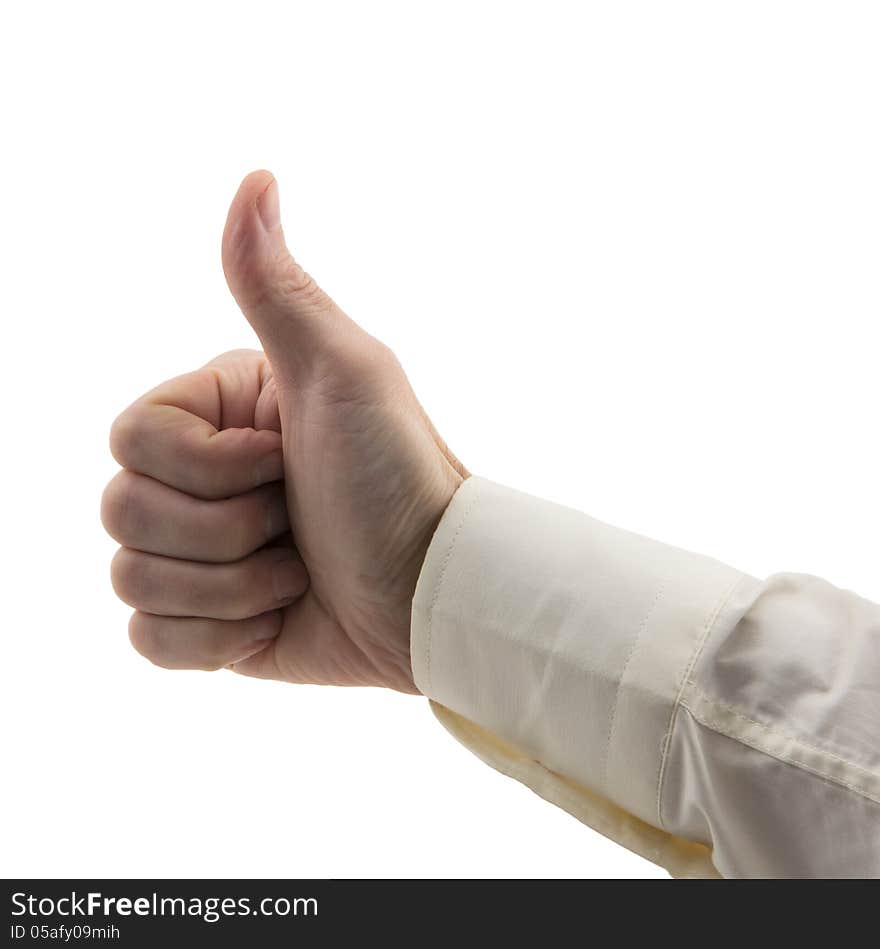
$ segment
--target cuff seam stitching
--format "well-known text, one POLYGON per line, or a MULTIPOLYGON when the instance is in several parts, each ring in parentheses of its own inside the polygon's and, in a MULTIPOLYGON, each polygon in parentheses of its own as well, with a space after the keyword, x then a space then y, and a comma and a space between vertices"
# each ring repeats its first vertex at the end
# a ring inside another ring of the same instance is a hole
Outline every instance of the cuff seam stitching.
POLYGON ((698 723, 711 730, 789 765, 809 772, 854 792, 876 803, 880 803, 880 773, 860 765, 850 759, 811 744, 770 725, 755 720, 737 709, 707 696, 693 684, 689 683, 688 695, 682 698, 681 704, 698 723), (792 746, 789 750, 772 749, 768 741, 759 739, 759 732, 792 746), (732 720, 725 726, 721 720, 726 714, 732 720), (805 759, 814 757, 821 765, 805 759), (843 774, 834 774, 835 767, 843 774), (796 756, 799 750, 802 755, 801 760, 796 756))
POLYGON ((451 539, 438 573, 437 583, 429 607, 425 635, 425 678, 427 691, 433 691, 431 673, 432 635, 433 621, 434 614, 449 563, 456 544, 470 513, 480 496, 480 488, 479 483, 474 481, 474 493, 463 512, 461 518, 451 539))
POLYGON ((616 719, 627 670, 635 655, 660 600, 665 591, 666 583, 661 582, 641 621, 622 665, 615 691, 615 695, 609 722, 604 754, 600 770, 599 786, 609 793, 608 782, 608 766, 612 748, 616 719))
POLYGON ((729 585, 714 607, 709 613, 698 637, 691 657, 682 674, 671 711, 667 728, 663 739, 656 783, 656 808, 657 826, 666 830, 661 811, 662 794, 666 770, 666 765, 677 713, 687 684, 717 619, 737 588, 745 580, 745 574, 737 573, 736 577, 729 585))

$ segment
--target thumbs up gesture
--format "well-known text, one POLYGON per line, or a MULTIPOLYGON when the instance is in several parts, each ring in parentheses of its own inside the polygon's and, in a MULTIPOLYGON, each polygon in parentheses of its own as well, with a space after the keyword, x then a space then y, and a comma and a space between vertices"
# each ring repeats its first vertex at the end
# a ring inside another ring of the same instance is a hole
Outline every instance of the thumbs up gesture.
POLYGON ((139 399, 114 422, 110 447, 123 469, 106 488, 101 506, 105 528, 122 545, 110 570, 117 594, 136 609, 128 629, 134 646, 156 664, 171 668, 232 669, 247 675, 304 683, 383 686, 414 693, 409 654, 410 603, 430 538, 451 497, 467 473, 435 431, 392 352, 353 322, 296 262, 286 245, 281 225, 277 183, 268 172, 254 172, 243 181, 231 205, 223 237, 223 265, 229 287, 265 350, 228 353, 201 369, 168 382, 139 399))

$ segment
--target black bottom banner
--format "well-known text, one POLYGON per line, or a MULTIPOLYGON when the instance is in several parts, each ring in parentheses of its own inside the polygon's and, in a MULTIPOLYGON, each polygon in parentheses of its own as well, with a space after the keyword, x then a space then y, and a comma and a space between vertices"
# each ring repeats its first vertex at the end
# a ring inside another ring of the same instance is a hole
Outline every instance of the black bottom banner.
POLYGON ((800 929, 814 938, 839 933, 840 925, 853 932, 876 916, 877 883, 843 882, 608 881, 326 880, 7 880, 5 935, 9 946, 160 946, 337 946, 352 940, 372 946, 477 945, 490 949, 501 940, 516 945, 540 941, 540 945, 638 937, 673 937, 685 927, 695 938, 736 937, 750 940, 767 938, 780 923, 789 940, 800 929))

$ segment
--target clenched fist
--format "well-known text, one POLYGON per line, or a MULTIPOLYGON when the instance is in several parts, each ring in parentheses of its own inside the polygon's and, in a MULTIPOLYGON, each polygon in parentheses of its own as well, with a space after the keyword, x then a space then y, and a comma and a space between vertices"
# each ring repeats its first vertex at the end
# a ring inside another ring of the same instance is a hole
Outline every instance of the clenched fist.
POLYGON ((129 407, 112 425, 111 450, 123 469, 105 489, 101 513, 107 531, 122 545, 111 566, 117 595, 136 609, 130 624, 130 639, 141 653, 165 668, 231 669, 244 674, 299 683, 384 686, 415 693, 409 655, 410 606, 421 565, 434 530, 453 493, 468 474, 434 430, 393 354, 345 315, 290 255, 282 233, 276 181, 265 171, 247 176, 233 200, 223 237, 223 263, 228 285, 266 352, 236 351, 156 388, 129 407))

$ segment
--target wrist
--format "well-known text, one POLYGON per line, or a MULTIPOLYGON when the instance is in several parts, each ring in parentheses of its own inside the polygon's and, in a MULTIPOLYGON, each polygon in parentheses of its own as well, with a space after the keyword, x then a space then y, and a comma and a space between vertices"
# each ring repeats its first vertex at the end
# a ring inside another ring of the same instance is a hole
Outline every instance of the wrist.
POLYGON ((433 504, 426 508, 430 515, 416 535, 416 539, 405 569, 402 573, 405 578, 405 595, 400 604, 393 627, 395 631, 393 638, 398 646, 400 659, 399 668, 400 673, 398 682, 390 687, 413 694, 422 694, 414 680, 411 653, 412 607, 417 584, 439 524, 456 491, 470 474, 462 468, 462 472, 447 466, 442 501, 433 504))

